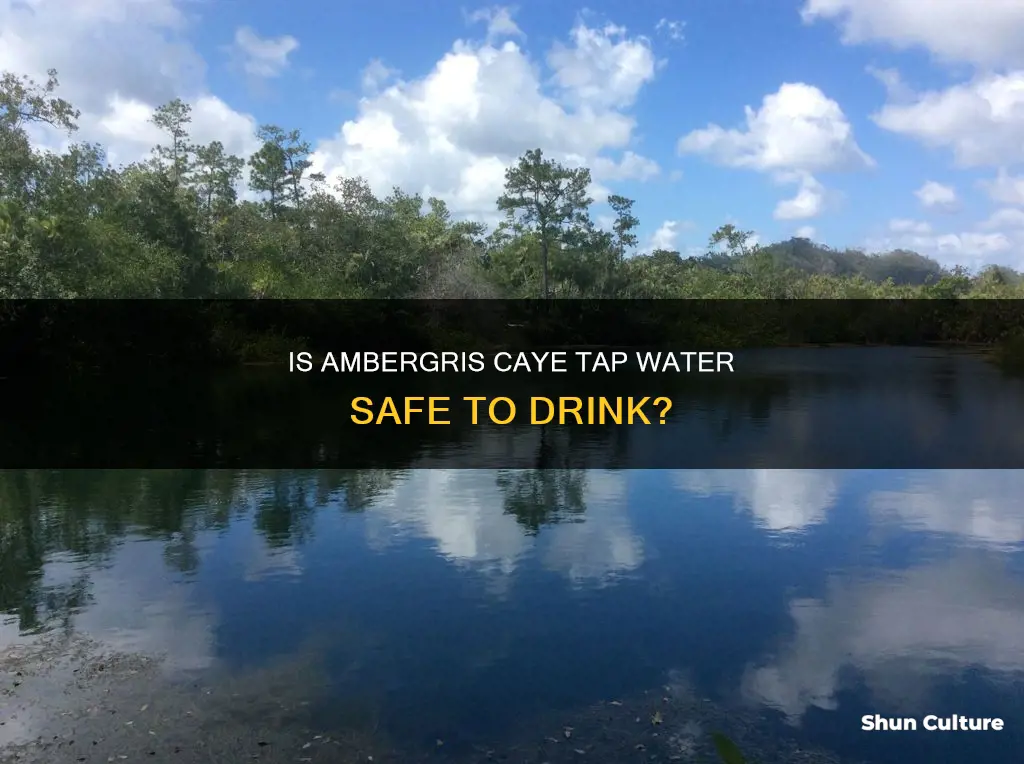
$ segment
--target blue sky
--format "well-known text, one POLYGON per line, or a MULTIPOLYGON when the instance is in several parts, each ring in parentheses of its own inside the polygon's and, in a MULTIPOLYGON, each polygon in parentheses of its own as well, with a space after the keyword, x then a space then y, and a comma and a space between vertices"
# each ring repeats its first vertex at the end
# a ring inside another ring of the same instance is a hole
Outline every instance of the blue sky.
POLYGON ((593 168, 596 199, 610 191, 636 198, 643 248, 665 246, 689 253, 723 222, 735 222, 767 241, 803 234, 836 247, 913 248, 949 263, 1024 265, 1024 7, 1020 0, 598 0, 583 7, 564 2, 524 0, 513 6, 479 6, 462 2, 385 0, 369 3, 283 3, 266 0, 0 0, 0 68, 40 76, 51 66, 60 70, 64 94, 83 109, 81 137, 109 145, 112 161, 133 161, 157 138, 146 121, 152 107, 177 95, 193 103, 196 140, 218 139, 240 154, 254 149, 254 126, 269 122, 300 129, 314 147, 316 167, 332 178, 360 174, 383 193, 393 186, 443 197, 458 214, 489 219, 505 166, 526 148, 537 146, 561 160, 593 168))

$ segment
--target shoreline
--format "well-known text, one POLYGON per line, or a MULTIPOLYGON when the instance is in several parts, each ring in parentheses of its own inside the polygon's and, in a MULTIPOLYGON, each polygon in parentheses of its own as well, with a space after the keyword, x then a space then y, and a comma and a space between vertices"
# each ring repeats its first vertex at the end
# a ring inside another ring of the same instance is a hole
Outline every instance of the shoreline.
POLYGON ((238 675, 212 669, 171 678, 159 657, 116 652, 86 638, 48 635, 28 641, 0 658, 0 694, 6 707, 0 726, 0 761, 4 764, 74 764, 107 761, 173 761, 177 764, 309 762, 313 764, 423 764, 441 761, 456 764, 486 764, 497 761, 534 760, 557 764, 613 764, 639 755, 649 761, 716 761, 713 734, 723 732, 759 764, 785 764, 797 753, 804 764, 843 764, 843 760, 827 751, 805 748, 771 733, 772 725, 761 715, 722 706, 698 696, 685 678, 670 671, 665 685, 633 695, 519 720, 494 740, 447 738, 415 746, 391 740, 376 720, 363 713, 326 728, 315 724, 312 711, 327 689, 319 682, 317 649, 238 675))

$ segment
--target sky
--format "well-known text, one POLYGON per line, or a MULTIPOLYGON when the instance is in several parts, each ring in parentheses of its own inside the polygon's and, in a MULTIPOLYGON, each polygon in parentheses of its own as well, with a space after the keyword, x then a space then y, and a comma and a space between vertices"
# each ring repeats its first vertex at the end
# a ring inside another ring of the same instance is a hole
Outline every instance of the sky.
MULTIPOLYGON (((62 95, 82 110, 78 139, 103 143, 113 164, 142 159, 161 138, 148 120, 154 107, 178 96, 192 104, 194 141, 220 140, 232 151, 246 156, 256 150, 255 127, 269 123, 300 129, 313 148, 314 169, 333 179, 360 175, 382 194, 395 187, 443 198, 457 215, 493 223, 505 168, 526 150, 538 147, 560 162, 592 168, 595 219, 608 224, 607 193, 635 198, 642 252, 661 247, 689 254, 702 251, 712 230, 730 221, 767 242, 799 235, 833 246, 882 251, 903 247, 973 269, 992 263, 1024 268, 1024 0, 590 0, 586 7, 561 0, 524 0, 509 6, 477 5, 459 0, 324 2, 265 0, 0 0, 0 69, 44 80, 46 69, 58 69, 62 95)), ((60 136, 40 136, 41 144, 58 146, 60 136)))

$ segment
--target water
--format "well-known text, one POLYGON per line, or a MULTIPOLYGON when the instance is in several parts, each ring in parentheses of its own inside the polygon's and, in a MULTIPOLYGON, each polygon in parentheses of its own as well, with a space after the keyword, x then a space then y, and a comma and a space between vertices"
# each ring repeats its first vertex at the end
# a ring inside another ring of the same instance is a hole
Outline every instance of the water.
POLYGON ((980 353, 930 348, 863 347, 817 349, 795 348, 736 352, 736 374, 709 375, 622 373, 523 375, 291 375, 275 367, 258 367, 213 375, 141 376, 114 372, 68 381, 54 376, 45 389, 35 377, 4 392, 24 405, 8 407, 0 418, 0 464, 12 467, 55 466, 85 468, 331 468, 452 467, 492 469, 552 467, 641 469, 716 468, 1024 468, 1024 379, 1010 379, 980 353), (669 397, 673 402, 664 424, 654 424, 663 405, 645 407, 653 424, 529 424, 530 396, 669 397), (433 426, 416 416, 407 424, 356 425, 351 422, 353 397, 372 395, 379 407, 385 396, 436 395, 451 397, 451 425, 433 426), (463 396, 512 396, 522 414, 511 425, 472 424, 463 396))
MULTIPOLYGON (((122 706, 170 706, 175 691, 222 694, 221 706, 189 705, 224 725, 295 730, 295 761, 302 741, 358 735, 367 751, 378 740, 412 760, 484 761, 486 752, 521 751, 524 743, 546 748, 546 761, 704 760, 708 732, 721 727, 744 741, 754 761, 777 761, 781 750, 818 750, 821 760, 893 764, 1012 760, 1024 738, 1024 471, 834 471, 820 470, 626 471, 390 470, 386 471, 0 472, 0 648, 15 654, 56 635, 78 635, 97 651, 161 656, 144 705, 132 695, 122 706), (958 714, 1005 719, 1004 732, 864 733, 859 718, 873 713, 894 717, 958 714), (603 724, 627 741, 614 750, 595 732, 603 724), (605 703, 607 721, 594 721, 595 703, 605 703)), ((0 727, 0 743, 15 744, 43 736, 77 701, 33 681, 29 671, 0 727)), ((40 760, 63 761, 55 748, 40 760)))

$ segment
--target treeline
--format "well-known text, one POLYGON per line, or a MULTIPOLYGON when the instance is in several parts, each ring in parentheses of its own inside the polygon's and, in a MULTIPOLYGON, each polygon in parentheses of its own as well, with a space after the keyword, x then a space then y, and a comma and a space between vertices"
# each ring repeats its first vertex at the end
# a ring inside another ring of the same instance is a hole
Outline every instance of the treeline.
POLYGON ((875 256, 856 251, 834 251, 799 238, 765 247, 751 246, 749 233, 725 225, 711 237, 706 255, 688 258, 675 251, 639 252, 632 200, 616 195, 607 200, 616 217, 607 231, 594 223, 587 168, 567 168, 532 150, 507 172, 505 193, 495 202, 503 221, 493 229, 453 218, 443 201, 397 190, 380 199, 361 178, 344 178, 330 187, 323 176, 311 172, 310 145, 299 133, 268 124, 259 129, 260 149, 250 157, 231 156, 219 141, 199 146, 190 140, 190 106, 178 99, 156 109, 151 121, 167 136, 148 160, 121 167, 109 166, 102 145, 75 144, 61 153, 34 150, 29 134, 43 124, 74 134, 78 111, 58 95, 55 71, 44 85, 10 73, 0 77, 0 298, 473 298, 512 297, 739 298, 1014 297, 1024 295, 1021 274, 994 266, 973 277, 961 269, 945 270, 934 261, 905 250, 875 256))

